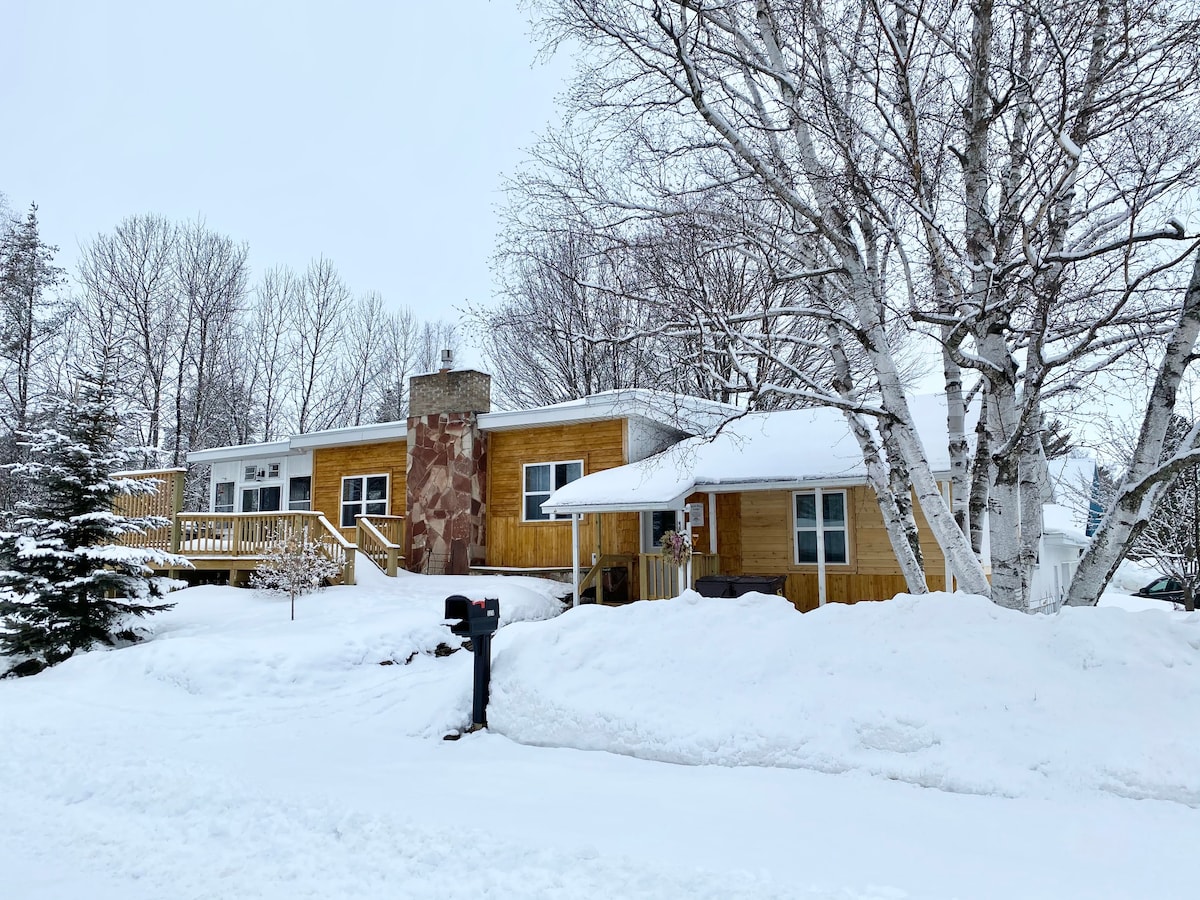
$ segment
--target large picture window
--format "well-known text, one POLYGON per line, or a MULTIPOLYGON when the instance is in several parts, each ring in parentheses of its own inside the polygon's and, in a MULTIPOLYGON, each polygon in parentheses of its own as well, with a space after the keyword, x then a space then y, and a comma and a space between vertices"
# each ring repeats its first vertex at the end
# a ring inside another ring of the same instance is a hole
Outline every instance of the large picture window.
POLYGON ((355 527, 355 516, 360 514, 371 515, 388 515, 389 476, 385 474, 352 476, 342 478, 342 491, 340 525, 344 528, 355 527))
POLYGON ((848 563, 848 539, 845 491, 811 491, 794 493, 796 563, 801 564, 844 564, 848 563))
POLYGON ((242 512, 246 513, 279 511, 281 507, 281 490, 279 486, 251 488, 242 490, 242 512))
POLYGON ((545 521, 559 517, 541 511, 541 504, 545 502, 555 490, 581 477, 583 473, 583 462, 577 461, 554 462, 525 465, 523 475, 523 521, 545 521))

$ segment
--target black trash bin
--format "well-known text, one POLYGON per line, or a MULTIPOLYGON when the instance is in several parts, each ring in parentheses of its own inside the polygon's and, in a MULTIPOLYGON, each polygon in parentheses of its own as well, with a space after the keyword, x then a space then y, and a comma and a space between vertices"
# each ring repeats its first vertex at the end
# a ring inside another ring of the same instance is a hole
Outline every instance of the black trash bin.
POLYGON ((748 593, 757 592, 768 594, 783 595, 786 583, 786 575, 741 575, 739 576, 729 576, 730 583, 729 588, 730 593, 725 596, 738 597, 748 593))
POLYGON ((783 575, 707 575, 696 579, 696 591, 705 597, 722 598, 739 597, 747 593, 754 592, 783 595, 787 577, 783 575))
POLYGON ((731 597, 731 578, 735 576, 719 575, 706 575, 697 579, 695 588, 702 597, 716 598, 731 597))

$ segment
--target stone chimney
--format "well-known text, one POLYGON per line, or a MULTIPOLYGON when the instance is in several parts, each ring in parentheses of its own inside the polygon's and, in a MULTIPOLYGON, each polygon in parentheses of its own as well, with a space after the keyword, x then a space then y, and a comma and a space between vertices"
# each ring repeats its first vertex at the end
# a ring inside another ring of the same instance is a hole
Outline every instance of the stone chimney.
POLYGON ((477 425, 477 415, 490 411, 490 376, 475 370, 445 370, 411 378, 409 389, 407 484, 407 562, 409 570, 430 574, 467 574, 470 566, 485 562, 486 438, 477 425))

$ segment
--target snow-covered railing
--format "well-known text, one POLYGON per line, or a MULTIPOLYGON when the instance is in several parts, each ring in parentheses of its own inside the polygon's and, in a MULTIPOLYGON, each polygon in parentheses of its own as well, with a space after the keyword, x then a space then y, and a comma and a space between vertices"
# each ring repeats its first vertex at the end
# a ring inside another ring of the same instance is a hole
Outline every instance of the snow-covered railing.
MULTIPOLYGON (((680 592, 680 569, 659 553, 639 555, 639 575, 640 597, 644 599, 663 599, 677 596, 680 592)), ((719 556, 711 554, 693 554, 691 558, 691 587, 695 586, 696 579, 708 574, 719 574, 719 556)))
POLYGON ((356 544, 359 550, 389 576, 395 577, 399 563, 404 558, 401 552, 403 547, 403 516, 366 515, 360 514, 355 517, 356 521, 356 544))

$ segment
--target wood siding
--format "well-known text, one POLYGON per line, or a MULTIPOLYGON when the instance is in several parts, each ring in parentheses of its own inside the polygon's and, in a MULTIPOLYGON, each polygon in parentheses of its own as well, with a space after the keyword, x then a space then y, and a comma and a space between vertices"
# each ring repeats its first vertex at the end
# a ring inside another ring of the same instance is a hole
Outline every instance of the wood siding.
MULTIPOLYGON (((582 460, 585 475, 626 463, 625 420, 608 421, 488 433, 489 473, 487 507, 487 560, 489 565, 533 567, 571 565, 571 524, 569 518, 542 522, 522 522, 522 473, 525 464, 582 460)), ((582 565, 589 566, 592 552, 637 554, 639 521, 636 513, 600 515, 585 515, 581 520, 580 537, 582 565)))
MULTIPOLYGON (((315 449, 313 461, 312 508, 323 513, 335 527, 340 526, 341 498, 341 479, 347 476, 381 474, 389 474, 389 515, 406 516, 406 485, 407 441, 399 440, 379 443, 315 449)), ((340 532, 352 542, 355 538, 355 528, 341 528, 340 532)))
MULTIPOLYGON (((799 609, 806 611, 818 606, 817 566, 796 564, 793 529, 792 491, 761 491, 737 495, 739 508, 735 513, 732 501, 717 505, 721 522, 718 547, 723 571, 733 574, 787 574, 786 597, 799 609)), ((827 600, 835 603, 889 598, 907 587, 894 556, 874 493, 866 486, 847 487, 848 564, 826 566, 827 600)), ((944 588, 944 558, 918 508, 916 516, 929 588, 936 590, 944 588)))

